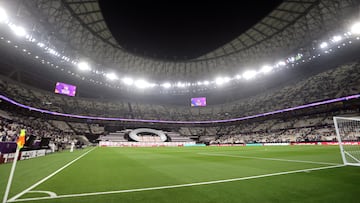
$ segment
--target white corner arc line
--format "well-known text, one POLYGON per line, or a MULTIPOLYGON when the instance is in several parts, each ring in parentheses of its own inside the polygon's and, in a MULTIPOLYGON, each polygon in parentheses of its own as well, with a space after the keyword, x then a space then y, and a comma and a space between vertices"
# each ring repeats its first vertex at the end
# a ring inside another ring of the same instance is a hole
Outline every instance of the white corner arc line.
POLYGON ((47 194, 51 197, 55 197, 58 195, 56 193, 49 191, 37 191, 39 190, 36 191, 32 190, 34 191, 29 191, 26 193, 43 193, 47 194))
POLYGON ((242 158, 255 159, 264 160, 277 161, 290 162, 307 163, 323 165, 333 165, 335 166, 341 164, 339 163, 321 162, 312 161, 298 160, 285 159, 273 158, 255 157, 251 156, 233 155, 217 153, 197 153, 199 154, 209 156, 217 156, 234 157, 242 158))
POLYGON ((185 184, 171 185, 154 187, 133 189, 113 191, 99 192, 85 193, 79 194, 75 194, 59 195, 55 197, 45 197, 20 199, 9 201, 10 202, 21 202, 38 200, 53 199, 67 198, 76 197, 92 196, 99 195, 113 194, 124 193, 136 192, 156 190, 167 189, 186 187, 205 185, 230 182, 246 180, 262 178, 267 177, 283 175, 290 174, 305 172, 321 170, 342 167, 346 165, 337 165, 335 166, 329 166, 314 168, 304 169, 291 171, 279 172, 275 173, 267 174, 252 176, 237 178, 219 180, 202 182, 191 183, 185 184))
POLYGON ((65 165, 59 169, 52 173, 46 177, 42 179, 28 188, 21 192, 16 195, 8 200, 8 202, 10 202, 14 201, 20 197, 34 188, 41 184, 55 175, 69 166, 75 162, 89 153, 95 149, 96 149, 96 147, 84 153, 75 159, 65 165))

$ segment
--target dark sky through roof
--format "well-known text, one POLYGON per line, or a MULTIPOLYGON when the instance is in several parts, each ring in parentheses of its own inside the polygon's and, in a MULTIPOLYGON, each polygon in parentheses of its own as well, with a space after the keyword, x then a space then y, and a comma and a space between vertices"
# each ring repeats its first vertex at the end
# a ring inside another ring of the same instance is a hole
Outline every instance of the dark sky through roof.
POLYGON ((194 1, 190 3, 184 1, 180 2, 170 1, 162 2, 162 4, 149 1, 142 2, 132 1, 121 1, 99 0, 103 15, 111 32, 121 46, 128 51, 135 54, 155 58, 169 60, 186 60, 195 58, 207 53, 231 41, 267 15, 283 1, 280 0, 254 0, 225 2, 219 1, 198 2, 194 1))

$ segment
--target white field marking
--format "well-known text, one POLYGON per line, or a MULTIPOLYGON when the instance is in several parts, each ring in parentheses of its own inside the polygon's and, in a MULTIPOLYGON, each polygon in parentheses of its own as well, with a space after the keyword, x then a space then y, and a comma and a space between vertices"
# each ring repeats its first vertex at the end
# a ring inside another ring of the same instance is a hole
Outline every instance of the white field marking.
POLYGON ((56 193, 49 191, 29 191, 26 193, 43 193, 47 194, 51 197, 55 197, 58 195, 56 193))
POLYGON ((59 195, 55 197, 47 197, 29 198, 19 199, 8 201, 9 202, 21 202, 39 200, 54 199, 67 198, 78 197, 91 196, 100 195, 113 194, 126 193, 157 190, 177 188, 188 187, 203 185, 208 185, 213 184, 230 182, 246 180, 262 178, 267 177, 284 175, 297 173, 314 171, 328 169, 342 167, 346 165, 337 165, 335 166, 330 166, 314 168, 305 169, 289 171, 267 174, 252 176, 238 178, 218 180, 212 181, 183 184, 163 186, 143 188, 123 190, 113 191, 98 192, 86 193, 75 194, 59 195))
POLYGON ((283 159, 273 158, 255 157, 251 156, 233 155, 217 153, 197 153, 199 154, 209 156, 217 156, 234 157, 242 158, 255 159, 265 160, 276 161, 292 162, 305 163, 317 164, 324 165, 338 165, 341 163, 337 163, 321 162, 309 161, 301 160, 297 160, 283 159))
POLYGON ((97 148, 94 148, 84 153, 72 161, 62 167, 46 177, 39 181, 23 191, 11 198, 7 201, 9 202, 13 201, 17 199, 34 188, 41 184, 55 175, 69 166, 75 162, 89 153, 95 149, 97 148))

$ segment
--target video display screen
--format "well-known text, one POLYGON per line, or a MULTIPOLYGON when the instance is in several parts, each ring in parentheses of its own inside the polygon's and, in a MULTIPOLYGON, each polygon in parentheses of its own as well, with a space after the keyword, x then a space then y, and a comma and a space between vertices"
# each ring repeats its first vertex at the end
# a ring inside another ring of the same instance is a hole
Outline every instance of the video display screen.
POLYGON ((206 97, 198 97, 196 98, 191 98, 191 106, 194 107, 202 106, 206 106, 206 97))
POLYGON ((75 96, 76 92, 76 86, 72 85, 59 82, 57 82, 56 85, 55 89, 55 93, 60 94, 61 94, 69 96, 75 96))

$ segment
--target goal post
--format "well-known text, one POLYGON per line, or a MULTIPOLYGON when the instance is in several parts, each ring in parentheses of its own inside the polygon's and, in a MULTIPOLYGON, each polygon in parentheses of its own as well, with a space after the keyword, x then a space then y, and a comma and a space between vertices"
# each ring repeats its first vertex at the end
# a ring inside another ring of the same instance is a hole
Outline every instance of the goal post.
POLYGON ((360 117, 333 117, 336 132, 337 140, 339 144, 341 154, 343 162, 346 165, 360 166, 360 147, 359 143, 360 135, 360 117))

